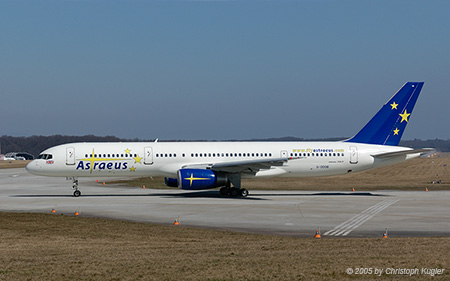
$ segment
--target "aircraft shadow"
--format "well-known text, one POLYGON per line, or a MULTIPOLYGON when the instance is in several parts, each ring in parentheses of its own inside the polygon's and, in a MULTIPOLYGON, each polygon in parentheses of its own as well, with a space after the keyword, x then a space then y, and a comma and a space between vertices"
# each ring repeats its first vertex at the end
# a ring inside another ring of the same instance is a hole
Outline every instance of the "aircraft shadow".
MULTIPOLYGON (((322 196, 359 196, 382 197, 388 196, 390 195, 374 194, 367 192, 353 192, 349 193, 345 192, 334 192, 304 193, 252 193, 247 197, 240 197, 222 196, 218 191, 199 191, 199 192, 169 193, 136 194, 85 194, 80 196, 83 198, 87 198, 130 197, 154 197, 177 198, 210 198, 231 200, 271 200, 263 197, 299 197, 322 196)), ((33 194, 31 195, 11 195, 11 197, 28 198, 73 198, 74 196, 70 194, 33 194)))
POLYGON ((252 193, 253 196, 270 197, 299 197, 318 196, 366 196, 381 197, 388 196, 390 195, 377 194, 373 194, 369 192, 353 192, 349 193, 345 192, 321 192, 319 193, 313 193, 309 194, 303 193, 299 193, 295 194, 289 193, 263 194, 252 193))
MULTIPOLYGON (((120 197, 153 197, 176 198, 211 198, 222 199, 245 200, 267 200, 267 199, 248 197, 237 197, 225 196, 221 195, 218 191, 202 191, 198 192, 175 193, 177 194, 169 193, 163 193, 141 194, 82 194, 79 198, 97 198, 120 197)), ((74 198, 74 196, 69 194, 32 194, 30 195, 12 195, 9 197, 30 198, 74 198)))

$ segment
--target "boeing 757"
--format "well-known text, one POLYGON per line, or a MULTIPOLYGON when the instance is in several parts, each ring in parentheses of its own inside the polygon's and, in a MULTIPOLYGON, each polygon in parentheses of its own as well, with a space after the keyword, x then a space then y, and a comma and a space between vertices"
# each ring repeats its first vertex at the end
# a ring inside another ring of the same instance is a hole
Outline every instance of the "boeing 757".
POLYGON ((239 196, 246 197, 249 193, 247 189, 241 187, 241 179, 255 177, 306 177, 327 176, 352 173, 397 163, 417 157, 429 149, 415 149, 397 146, 410 120, 416 101, 423 86, 423 82, 407 82, 356 135, 347 140, 331 142, 153 142, 93 143, 71 143, 52 147, 44 151, 26 167, 27 171, 35 175, 63 177, 73 180, 73 194, 76 198, 81 195, 77 177, 112 177, 163 176, 167 186, 188 190, 198 190, 220 188, 221 195, 239 196))

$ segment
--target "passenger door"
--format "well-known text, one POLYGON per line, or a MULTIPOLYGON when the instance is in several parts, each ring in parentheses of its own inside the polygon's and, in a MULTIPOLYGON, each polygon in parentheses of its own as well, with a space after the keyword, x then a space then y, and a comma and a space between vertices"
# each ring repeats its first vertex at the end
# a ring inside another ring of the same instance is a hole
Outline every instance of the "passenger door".
POLYGON ((75 165, 75 151, 74 147, 67 147, 66 150, 66 165, 75 165))

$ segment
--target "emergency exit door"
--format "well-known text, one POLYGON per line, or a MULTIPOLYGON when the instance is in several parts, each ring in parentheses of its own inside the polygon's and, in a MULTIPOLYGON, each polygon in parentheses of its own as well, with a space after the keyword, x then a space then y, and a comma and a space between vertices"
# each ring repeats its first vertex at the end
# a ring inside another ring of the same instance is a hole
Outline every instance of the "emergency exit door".
POLYGON ((357 147, 353 146, 351 146, 350 149, 350 164, 357 164, 358 162, 358 154, 357 147))

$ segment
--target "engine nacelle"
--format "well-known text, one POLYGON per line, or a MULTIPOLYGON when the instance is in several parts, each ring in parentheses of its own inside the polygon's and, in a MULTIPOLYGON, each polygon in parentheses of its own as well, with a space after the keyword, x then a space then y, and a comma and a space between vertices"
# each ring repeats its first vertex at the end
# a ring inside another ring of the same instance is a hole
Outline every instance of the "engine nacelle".
POLYGON ((178 187, 182 189, 189 190, 193 190, 210 189, 225 186, 228 180, 226 174, 212 171, 213 170, 201 169, 180 169, 178 172, 178 187))

